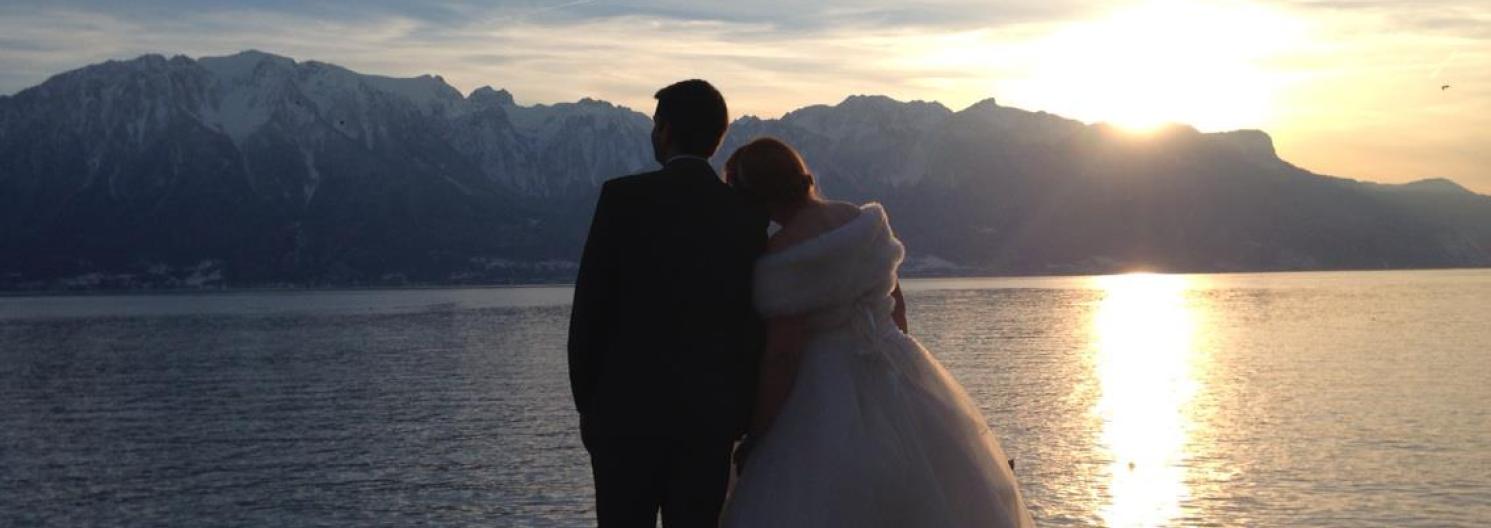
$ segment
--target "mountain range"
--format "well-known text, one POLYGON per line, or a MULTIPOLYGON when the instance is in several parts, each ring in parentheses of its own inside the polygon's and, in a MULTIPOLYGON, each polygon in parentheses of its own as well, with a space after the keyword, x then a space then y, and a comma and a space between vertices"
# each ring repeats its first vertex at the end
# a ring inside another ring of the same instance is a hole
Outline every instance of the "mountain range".
MULTIPOLYGON (((0 289, 455 284, 570 280, 598 189, 604 179, 652 169, 648 116, 593 98, 552 105, 519 105, 507 91, 484 86, 464 95, 437 76, 398 78, 362 74, 331 64, 250 51, 223 57, 145 56, 63 72, 34 87, 0 98, 0 289)), ((1391 186, 1315 174, 1280 159, 1266 133, 1249 130, 1210 134, 1179 125, 1142 135, 983 101, 956 112, 934 102, 903 102, 880 96, 852 96, 837 104, 808 106, 772 120, 745 116, 733 122, 717 160, 753 137, 775 135, 800 148, 830 198, 884 202, 909 250, 909 274, 1009 274, 1096 273, 1131 270, 1218 271, 1491 266, 1491 199, 1442 178, 1391 186)))

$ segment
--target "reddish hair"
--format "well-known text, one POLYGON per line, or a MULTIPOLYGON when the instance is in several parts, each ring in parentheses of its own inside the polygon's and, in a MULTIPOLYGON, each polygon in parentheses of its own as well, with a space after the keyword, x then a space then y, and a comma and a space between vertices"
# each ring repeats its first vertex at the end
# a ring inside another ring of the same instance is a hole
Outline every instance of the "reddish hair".
POLYGON ((813 176, 797 151, 779 139, 763 136, 748 143, 734 151, 725 163, 726 182, 752 199, 769 206, 777 206, 791 204, 815 195, 813 176))

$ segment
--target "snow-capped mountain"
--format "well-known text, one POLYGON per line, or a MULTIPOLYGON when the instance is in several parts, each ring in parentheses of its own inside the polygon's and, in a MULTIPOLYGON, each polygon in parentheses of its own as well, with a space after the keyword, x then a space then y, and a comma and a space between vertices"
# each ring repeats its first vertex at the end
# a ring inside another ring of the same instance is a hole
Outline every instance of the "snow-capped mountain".
POLYGON ((553 215, 554 205, 579 209, 603 178, 638 171, 651 164, 647 116, 593 99, 548 106, 519 106, 507 92, 484 87, 465 97, 436 75, 402 79, 360 74, 335 65, 249 51, 226 57, 187 58, 150 55, 127 61, 113 61, 68 72, 0 101, 0 242, 7 251, 2 265, 11 276, 68 275, 94 270, 188 268, 206 260, 224 264, 230 278, 252 281, 363 280, 389 274, 396 279, 442 280, 449 271, 515 253, 533 261, 568 256, 571 240, 556 241, 582 220, 553 215), (432 268, 422 263, 431 253, 450 261, 432 268))
MULTIPOLYGON (((0 288, 224 284, 382 284, 569 279, 601 181, 652 167, 648 116, 598 100, 522 106, 506 91, 483 86, 464 96, 437 76, 395 78, 357 73, 339 66, 250 51, 224 57, 146 56, 68 71, 12 96, 0 96, 0 288)), ((1029 273, 1110 271, 1135 267, 1188 271, 1491 265, 1491 200, 1439 179, 1394 187, 1316 175, 1279 160, 1267 135, 1257 130, 1207 134, 1177 126, 1146 137, 985 101, 955 112, 937 103, 896 101, 882 96, 852 96, 838 104, 808 106, 775 119, 741 118, 734 123, 717 160, 760 134, 779 136, 800 148, 830 197, 885 201, 911 251, 910 270, 928 273, 1029 273)))
POLYGON ((790 112, 777 120, 762 120, 748 116, 735 122, 722 150, 728 152, 757 135, 772 135, 785 140, 803 150, 813 170, 825 187, 839 195, 864 199, 878 194, 876 190, 915 183, 923 178, 929 155, 935 147, 936 133, 955 114, 939 103, 918 101, 902 103, 883 96, 851 96, 836 106, 814 105, 790 112))

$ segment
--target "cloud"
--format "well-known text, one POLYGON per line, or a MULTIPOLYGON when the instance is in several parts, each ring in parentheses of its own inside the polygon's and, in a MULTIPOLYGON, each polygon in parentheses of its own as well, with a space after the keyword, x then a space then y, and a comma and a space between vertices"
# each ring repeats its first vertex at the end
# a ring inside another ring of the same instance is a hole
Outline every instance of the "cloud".
POLYGON ((1491 10, 1485 2, 1470 0, 1271 0, 1274 4, 1299 10, 1313 16, 1371 17, 1398 31, 1407 31, 1422 35, 1457 37, 1480 40, 1491 40, 1491 10))

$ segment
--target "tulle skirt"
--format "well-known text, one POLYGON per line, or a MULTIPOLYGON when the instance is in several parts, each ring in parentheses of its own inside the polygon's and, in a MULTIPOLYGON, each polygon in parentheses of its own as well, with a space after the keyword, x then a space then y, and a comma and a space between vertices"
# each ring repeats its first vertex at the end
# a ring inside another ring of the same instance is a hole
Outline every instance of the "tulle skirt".
POLYGON ((728 527, 1021 527, 1033 525, 1003 450, 964 390, 920 343, 898 331, 870 338, 851 331, 818 337, 806 349, 793 391, 778 417, 751 454, 729 498, 721 525, 728 527))

